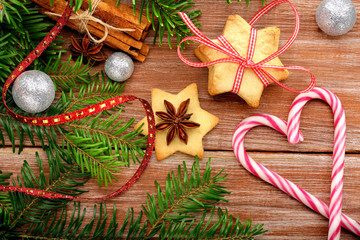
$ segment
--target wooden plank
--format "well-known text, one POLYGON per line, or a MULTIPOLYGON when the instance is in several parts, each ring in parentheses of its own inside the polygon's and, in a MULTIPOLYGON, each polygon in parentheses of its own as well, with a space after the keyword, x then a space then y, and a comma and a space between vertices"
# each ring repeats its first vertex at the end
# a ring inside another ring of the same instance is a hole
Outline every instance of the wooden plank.
MULTIPOLYGON (((178 92, 189 84, 195 82, 199 85, 200 99, 203 108, 220 117, 220 123, 211 133, 204 138, 204 147, 209 150, 231 150, 231 142, 233 131, 240 121, 251 115, 259 113, 268 113, 286 119, 291 104, 296 95, 277 86, 270 86, 264 92, 259 108, 254 109, 247 106, 243 100, 232 94, 225 94, 212 97, 207 92, 207 68, 199 69, 189 67, 180 61, 175 51, 168 50, 166 46, 160 48, 156 46, 151 48, 149 56, 145 63, 137 65, 134 75, 127 83, 126 92, 135 93, 150 100, 150 89, 156 87, 174 93, 178 92)), ((301 28, 299 36, 291 48, 279 57, 285 65, 299 65, 310 69, 317 77, 317 86, 328 88, 339 96, 343 103, 347 117, 348 135, 347 152, 359 152, 360 135, 359 126, 360 121, 359 108, 360 98, 355 90, 360 87, 356 72, 356 63, 360 61, 359 50, 360 43, 359 32, 360 26, 356 25, 350 33, 340 37, 328 37, 318 29, 315 19, 315 12, 319 1, 298 1, 293 1, 299 12, 301 20, 301 28)), ((325 103, 311 102, 305 107, 302 119, 301 129, 305 137, 305 142, 295 148, 286 143, 283 138, 273 134, 272 130, 262 129, 254 130, 254 137, 248 139, 249 149, 260 151, 275 151, 332 152, 333 124, 331 111, 325 103)), ((196 1, 196 8, 201 9, 203 13, 199 19, 202 26, 201 31, 211 38, 217 37, 221 32, 226 19, 229 14, 239 14, 248 20, 261 8, 260 1, 252 1, 248 9, 244 3, 234 3, 230 5, 213 1, 201 1, 196 1)), ((282 32, 282 44, 289 37, 293 30, 293 14, 286 3, 275 8, 264 17, 257 26, 261 28, 270 25, 278 26, 282 32)), ((300 90, 309 82, 308 75, 291 72, 291 77, 283 83, 300 90)), ((193 44, 185 52, 186 56, 196 61, 192 51, 197 45, 193 44)), ((355 4, 360 7, 360 2, 355 4)), ((152 34, 147 40, 151 40, 152 34)))
MULTIPOLYGON (((249 116, 259 113, 268 113, 286 119, 291 104, 296 95, 277 86, 270 86, 265 90, 259 107, 255 109, 248 107, 243 100, 232 94, 225 94, 212 97, 207 92, 207 69, 191 68, 180 61, 175 49, 169 50, 165 43, 163 47, 152 46, 147 60, 143 63, 136 62, 134 75, 127 81, 124 94, 133 94, 150 100, 151 89, 156 87, 173 93, 177 93, 188 85, 194 82, 198 84, 201 104, 203 108, 220 117, 220 124, 204 138, 204 147, 208 150, 231 150, 231 141, 233 132, 240 121, 249 116)), ((360 113, 359 109, 360 97, 355 89, 360 88, 360 83, 357 79, 357 64, 360 60, 360 28, 359 23, 346 35, 339 37, 328 37, 318 29, 315 20, 315 11, 319 1, 307 1, 293 0, 299 12, 301 21, 301 28, 299 36, 291 48, 279 57, 285 65, 299 65, 309 68, 317 77, 317 86, 328 88, 338 95, 342 101, 345 108, 347 119, 347 152, 360 152, 360 113)), ((246 142, 249 149, 256 151, 332 152, 333 124, 331 110, 323 103, 314 101, 306 105, 303 114, 301 128, 305 138, 303 143, 294 147, 288 144, 285 138, 266 128, 260 128, 252 131, 246 142)), ((228 14, 239 14, 248 20, 261 8, 260 1, 252 1, 248 9, 244 3, 235 3, 228 5, 223 2, 197 0, 195 9, 201 9, 203 13, 199 19, 202 26, 201 30, 209 37, 214 38, 220 34, 228 14)), ((264 17, 257 26, 262 27, 270 25, 278 26, 282 32, 282 44, 293 31, 293 16, 287 5, 284 4, 275 8, 264 17)), ((308 83, 308 76, 292 72, 290 78, 283 82, 297 89, 303 88, 308 83)), ((192 51, 197 45, 193 43, 185 52, 186 56, 195 60, 192 51)), ((68 29, 62 33, 68 41, 64 46, 69 46, 69 36, 74 33, 68 29)), ((129 114, 141 120, 143 112, 132 112, 129 114)), ((144 43, 151 44, 154 32, 151 32, 144 43)), ((104 64, 100 64, 96 69, 101 71, 104 64)), ((355 2, 356 7, 360 7, 360 2, 355 2)), ((107 54, 113 52, 107 48, 107 54)), ((27 141, 25 145, 29 146, 31 142, 27 141)))
MULTIPOLYGON (((227 198, 230 202, 218 204, 223 208, 227 208, 232 215, 243 220, 252 219, 254 224, 259 223, 264 223, 269 232, 258 239, 325 239, 327 235, 328 220, 309 209, 279 190, 248 173, 237 161, 231 152, 213 151, 205 153, 205 158, 200 162, 203 170, 208 157, 212 157, 212 166, 214 174, 223 169, 228 176, 224 185, 232 192, 227 198)), ((270 169, 277 172, 326 202, 329 201, 331 167, 332 159, 329 154, 299 154, 265 153, 252 152, 251 156, 270 169)), ((136 184, 120 196, 106 201, 109 211, 115 202, 117 206, 117 217, 118 223, 122 223, 127 209, 133 207, 135 213, 139 213, 141 204, 145 204, 146 193, 155 194, 154 180, 163 186, 169 171, 177 171, 177 166, 185 161, 189 167, 195 159, 193 157, 178 153, 161 162, 152 159, 144 174, 136 184)), ((360 194, 358 190, 360 175, 360 155, 352 154, 347 156, 345 166, 343 212, 355 219, 360 219, 360 213, 357 208, 360 200, 360 194)), ((11 154, 11 149, 7 148, 0 151, 0 159, 2 159, 1 170, 19 173, 22 162, 25 158, 35 170, 36 162, 34 155, 35 149, 27 147, 21 155, 11 154)), ((89 192, 83 196, 101 196, 111 193, 127 180, 135 170, 137 166, 133 166, 129 169, 124 169, 119 181, 111 185, 107 189, 98 187, 95 180, 90 180, 85 187, 89 192)), ((93 205, 99 201, 82 201, 82 205, 87 207, 86 220, 91 219, 93 205)), ((343 229, 341 239, 357 239, 354 235, 343 229)), ((41 157, 45 159, 44 153, 40 153, 41 157)))
MULTIPOLYGON (((220 124, 204 138, 205 158, 213 156, 212 165, 215 173, 223 168, 229 175, 225 184, 232 193, 228 198, 229 202, 218 204, 242 220, 252 219, 254 223, 264 223, 269 232, 258 239, 326 239, 327 233, 328 221, 279 190, 249 174, 237 161, 231 151, 231 141, 233 132, 240 121, 249 116, 259 113, 273 114, 286 120, 289 108, 296 95, 276 86, 270 86, 265 90, 259 107, 255 109, 248 107, 242 99, 230 93, 212 97, 207 93, 207 69, 190 68, 180 61, 175 49, 170 50, 164 42, 163 47, 151 46, 149 54, 144 63, 136 62, 134 75, 127 81, 124 94, 132 94, 151 100, 151 89, 156 87, 175 94, 193 82, 198 84, 200 101, 203 108, 220 117, 220 124)), ((300 34, 292 47, 279 57, 285 65, 299 65, 310 69, 317 77, 317 86, 327 88, 337 94, 343 103, 347 118, 347 144, 346 148, 348 153, 360 153, 360 97, 356 90, 360 87, 357 70, 360 59, 360 25, 358 24, 346 35, 339 37, 328 37, 318 29, 315 19, 315 12, 320 1, 307 1, 293 0, 299 12, 301 21, 300 34)), ((285 137, 268 128, 256 128, 247 135, 246 146, 252 156, 264 165, 288 178, 324 201, 329 202, 330 179, 332 158, 330 153, 333 146, 333 123, 331 109, 318 101, 313 101, 304 108, 301 126, 305 141, 297 146, 288 145, 285 137)), ((136 214, 140 212, 140 205, 145 203, 146 193, 155 194, 154 180, 164 185, 167 174, 184 160, 190 165, 194 158, 179 153, 161 162, 152 159, 148 168, 138 183, 119 197, 107 201, 109 212, 115 202, 117 206, 117 220, 121 223, 128 208, 133 207, 136 214)), ((201 31, 211 38, 218 37, 229 14, 239 14, 248 20, 262 7, 260 1, 252 0, 248 9, 244 3, 235 3, 228 5, 223 1, 196 0, 195 9, 200 9, 203 13, 199 20, 202 25, 201 31)), ((359 154, 347 154, 345 168, 343 212, 356 219, 360 219, 358 208, 360 197, 358 189, 360 174, 359 154)), ((292 34, 294 20, 292 13, 287 5, 283 4, 265 15, 256 26, 260 28, 274 25, 281 29, 281 44, 292 34)), ((36 169, 35 151, 39 151, 41 156, 45 158, 38 141, 36 141, 37 148, 26 148, 21 155, 13 154, 9 147, 0 150, 1 170, 19 173, 24 158, 36 169)), ((91 180, 86 186, 88 196, 99 196, 111 193, 129 178, 135 170, 136 166, 124 170, 117 183, 112 184, 109 188, 99 188, 95 180, 91 180)), ((309 76, 291 71, 291 77, 283 83, 297 89, 305 88, 309 76)), ((125 118, 134 117, 140 120, 143 116, 143 112, 139 104, 133 104, 125 113, 125 118)), ((94 201, 85 201, 81 204, 89 209, 86 214, 87 221, 91 218, 94 201)), ((185 52, 185 56, 196 61, 192 51, 198 45, 192 44, 185 52)), ((358 239, 352 234, 343 229, 341 239, 358 239)), ((69 37, 75 31, 65 30, 62 34, 66 40, 65 46, 69 46, 69 37)), ((144 43, 151 45, 154 34, 152 30, 144 43)), ((104 64, 100 64, 94 69, 102 70, 104 64)), ((26 140, 24 145, 31 146, 30 141, 26 140)), ((112 49, 106 48, 108 54, 112 53, 112 49)), ((358 9, 360 2, 354 2, 358 9)), ((205 161, 200 165, 204 168, 205 161)), ((129 0, 122 2, 130 4, 129 0)))

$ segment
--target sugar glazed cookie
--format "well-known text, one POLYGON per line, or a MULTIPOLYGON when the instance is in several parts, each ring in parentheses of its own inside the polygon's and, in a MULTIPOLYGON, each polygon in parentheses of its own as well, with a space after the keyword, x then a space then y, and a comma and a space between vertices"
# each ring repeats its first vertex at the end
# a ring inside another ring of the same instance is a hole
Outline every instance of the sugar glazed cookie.
MULTIPOLYGON (((204 149, 202 143, 202 138, 219 123, 219 118, 202 109, 199 102, 197 85, 193 83, 176 95, 171 94, 156 88, 152 90, 152 107, 156 115, 155 120, 157 127, 155 145, 155 152, 158 160, 162 160, 178 151, 201 158, 203 158, 204 149)), ((140 127, 143 123, 142 132, 145 136, 148 134, 146 117, 136 124, 135 128, 140 127)))
MULTIPOLYGON (((239 65, 236 63, 220 63, 209 66, 208 87, 209 95, 215 95, 232 91, 233 86, 239 65)), ((243 18, 238 15, 230 15, 228 18, 223 31, 223 35, 238 52, 242 56, 246 58, 249 42, 251 27, 243 18)), ((258 31, 253 59, 252 60, 256 63, 264 59, 278 50, 279 45, 280 31, 277 27, 268 27, 258 31)), ((246 67, 238 95, 246 101, 251 107, 257 107, 264 89, 264 85, 255 73, 250 69, 246 67)), ((195 51, 195 55, 203 62, 207 62, 228 57, 228 56, 220 52, 210 48, 204 45, 200 45, 195 51)), ((285 69, 279 69, 265 68, 263 69, 272 75, 279 81, 286 79, 289 75, 289 72, 285 69)), ((270 65, 283 66, 279 58, 276 58, 265 64, 270 65)), ((219 44, 219 40, 212 40, 215 42, 219 44)))

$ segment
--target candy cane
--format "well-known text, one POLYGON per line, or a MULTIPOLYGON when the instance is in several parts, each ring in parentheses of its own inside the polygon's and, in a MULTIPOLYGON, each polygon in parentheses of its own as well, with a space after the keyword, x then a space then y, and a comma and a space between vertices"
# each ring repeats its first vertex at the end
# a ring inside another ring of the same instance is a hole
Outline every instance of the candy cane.
POLYGON ((300 94, 294 101, 289 116, 289 125, 284 121, 277 117, 269 115, 256 115, 248 118, 241 122, 234 133, 233 142, 234 153, 241 164, 251 173, 269 183, 275 186, 320 214, 330 219, 328 239, 340 239, 340 221, 342 226, 360 237, 360 224, 347 216, 341 213, 341 203, 343 176, 343 166, 345 146, 345 118, 342 106, 340 101, 334 94, 327 90, 319 88, 316 88, 308 93, 300 94), (266 168, 252 159, 246 152, 244 146, 244 137, 249 130, 257 126, 264 125, 272 128, 288 136, 289 142, 293 144, 302 141, 303 137, 299 130, 300 113, 304 105, 311 99, 321 99, 327 102, 333 110, 335 116, 334 120, 335 126, 334 154, 333 155, 334 161, 333 168, 330 207, 330 208, 322 201, 276 173, 266 168))
POLYGON ((328 90, 321 88, 317 88, 310 92, 299 95, 294 101, 289 111, 287 132, 288 140, 291 144, 295 144, 301 140, 299 136, 300 114, 305 104, 312 99, 321 99, 329 104, 334 114, 334 130, 335 128, 334 137, 333 160, 330 203, 329 205, 330 209, 329 224, 329 232, 328 239, 340 239, 342 198, 343 184, 343 173, 345 154, 346 123, 343 107, 337 96, 328 90))

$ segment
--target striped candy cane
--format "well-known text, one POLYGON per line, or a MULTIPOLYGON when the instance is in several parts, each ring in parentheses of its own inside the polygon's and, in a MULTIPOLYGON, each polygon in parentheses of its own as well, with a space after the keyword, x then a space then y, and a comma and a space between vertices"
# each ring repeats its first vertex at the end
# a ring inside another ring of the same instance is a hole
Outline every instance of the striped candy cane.
POLYGON ((316 88, 308 93, 300 94, 293 102, 289 115, 289 124, 277 117, 269 115, 256 115, 248 118, 241 122, 234 133, 233 142, 234 153, 241 164, 251 173, 269 183, 275 186, 312 209, 329 219, 329 232, 328 239, 340 239, 340 224, 360 237, 360 224, 354 220, 341 213, 343 178, 343 168, 345 148, 345 133, 346 129, 344 112, 340 101, 334 94, 327 90, 320 88, 316 88), (334 120, 335 128, 334 152, 333 156, 334 162, 333 166, 330 203, 330 208, 322 201, 279 175, 253 160, 246 152, 244 146, 244 138, 246 133, 254 127, 264 125, 272 128, 288 136, 289 142, 294 144, 303 140, 302 134, 299 131, 300 116, 302 108, 310 99, 321 99, 327 102, 331 107, 335 116, 334 120))
POLYGON ((335 94, 323 88, 317 88, 310 92, 299 95, 294 101, 289 111, 287 133, 288 139, 291 144, 295 144, 301 140, 299 136, 300 114, 305 104, 312 99, 321 99, 329 104, 334 114, 334 126, 335 130, 334 135, 333 162, 331 189, 331 194, 329 208, 330 215, 329 218, 329 232, 328 239, 340 239, 342 198, 343 184, 343 173, 345 153, 345 147, 346 125, 345 116, 342 104, 335 94))

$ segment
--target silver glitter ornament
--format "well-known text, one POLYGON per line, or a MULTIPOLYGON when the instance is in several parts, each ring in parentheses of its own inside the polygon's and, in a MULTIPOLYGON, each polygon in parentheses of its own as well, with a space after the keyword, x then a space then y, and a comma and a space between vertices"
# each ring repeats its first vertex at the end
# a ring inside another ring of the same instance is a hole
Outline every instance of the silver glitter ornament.
POLYGON ((131 58, 127 54, 120 52, 115 52, 106 60, 104 68, 105 72, 110 79, 118 82, 122 82, 128 79, 132 74, 134 70, 134 64, 131 58))
POLYGON ((356 21, 356 10, 354 5, 351 0, 323 0, 318 7, 316 13, 316 20, 319 28, 327 34, 333 36, 337 36, 342 35, 348 32, 354 25, 356 21))
POLYGON ((24 72, 18 76, 13 85, 12 90, 12 95, 15 102, 18 107, 27 112, 32 113, 38 113, 43 111, 47 109, 52 103, 55 97, 55 87, 53 82, 51 78, 46 74, 40 71, 36 70, 30 70, 24 72))

